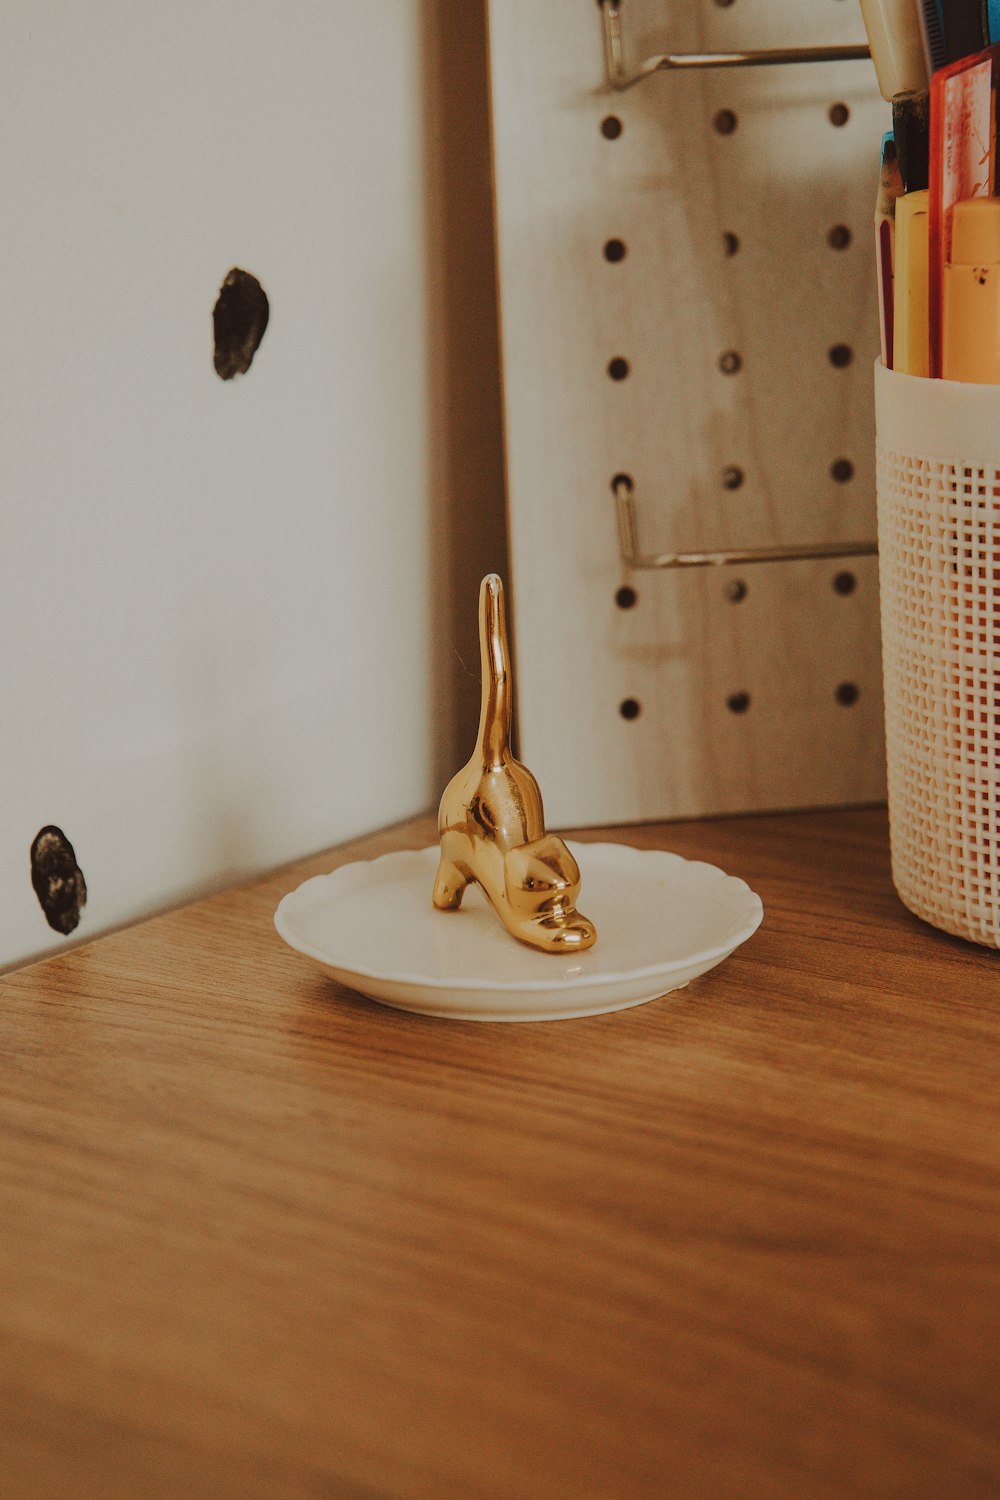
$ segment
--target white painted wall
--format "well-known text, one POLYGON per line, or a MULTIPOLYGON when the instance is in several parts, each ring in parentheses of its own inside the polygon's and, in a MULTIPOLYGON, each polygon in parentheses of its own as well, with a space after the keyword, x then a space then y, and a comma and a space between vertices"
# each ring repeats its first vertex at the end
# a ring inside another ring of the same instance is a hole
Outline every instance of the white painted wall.
POLYGON ((0 202, 2 209, 0 660, 0 963, 19 960, 64 942, 48 929, 28 880, 28 846, 42 824, 59 824, 73 843, 90 890, 80 938, 201 890, 417 812, 435 801, 442 769, 438 604, 443 592, 435 425, 436 210, 428 195, 427 14, 419 0, 212 0, 153 5, 129 0, 9 0, 0 55, 0 202), (249 373, 224 384, 213 371, 211 313, 223 276, 236 265, 258 276, 270 299, 270 324, 249 373))

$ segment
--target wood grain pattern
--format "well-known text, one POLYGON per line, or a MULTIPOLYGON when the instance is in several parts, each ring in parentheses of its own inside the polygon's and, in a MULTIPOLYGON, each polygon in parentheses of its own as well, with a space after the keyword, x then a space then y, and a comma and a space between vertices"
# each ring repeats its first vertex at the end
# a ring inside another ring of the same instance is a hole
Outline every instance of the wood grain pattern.
MULTIPOLYGON (((875 534, 872 366, 878 343, 870 241, 873 143, 881 137, 885 112, 870 65, 854 63, 660 74, 622 95, 606 88, 599 7, 576 0, 548 0, 542 26, 533 0, 494 0, 490 7, 493 126, 515 644, 523 754, 545 788, 552 821, 597 823, 879 800, 885 793, 876 565, 873 557, 735 568, 624 572, 611 481, 621 471, 633 476, 639 547, 648 552, 872 540, 875 534), (639 593, 635 608, 619 610, 614 596, 623 583, 639 593), (720 109, 733 111, 737 128, 723 136, 712 125, 720 109), (861 689, 848 710, 834 696, 844 681, 861 689), (854 352, 851 364, 835 368, 828 352, 840 344, 854 352), (718 361, 731 350, 743 360, 738 374, 723 374, 718 361), (858 582, 849 595, 831 587, 845 568, 858 582), (618 708, 628 698, 641 704, 641 715, 626 722, 618 708), (748 693, 751 711, 734 715, 726 700, 748 693), (627 253, 609 263, 603 247, 619 237, 627 253), (629 362, 626 379, 607 377, 614 358, 629 362), (835 100, 849 111, 844 127, 829 122, 835 100), (748 591, 737 605, 725 591, 738 578, 748 591), (608 115, 622 125, 614 140, 601 134, 608 115), (828 236, 839 225, 850 242, 836 250, 828 236), (839 460, 853 466, 845 483, 831 472, 839 460), (736 489, 723 482, 731 466, 745 477, 736 489), (724 234, 736 236, 738 253, 726 255, 724 234)), ((621 7, 631 67, 655 52, 855 41, 861 35, 857 6, 765 0, 725 7, 698 0, 631 0, 621 7)))
POLYGON ((26 1500, 82 1496, 486 1500, 619 1500, 624 1497, 786 1500, 994 1497, 1000 1488, 999 957, 927 929, 900 908, 889 883, 884 812, 871 810, 623 829, 624 840, 710 859, 747 878, 765 901, 765 925, 730 961, 670 999, 604 1018, 519 1027, 431 1021, 379 1008, 340 988, 283 946, 270 925, 277 898, 301 879, 348 858, 428 842, 432 825, 423 819, 14 974, 0 981, 0 1287, 0 1494, 26 1500))

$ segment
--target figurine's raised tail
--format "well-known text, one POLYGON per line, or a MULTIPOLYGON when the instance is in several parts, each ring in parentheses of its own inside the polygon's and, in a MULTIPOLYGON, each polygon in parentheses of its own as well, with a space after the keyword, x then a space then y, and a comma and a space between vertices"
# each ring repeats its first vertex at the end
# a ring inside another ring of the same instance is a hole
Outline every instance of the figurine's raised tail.
POLYGON ((478 742, 484 765, 489 768, 500 767, 509 755, 513 692, 502 580, 495 574, 489 574, 483 579, 480 591, 479 612, 481 659, 482 700, 478 742))

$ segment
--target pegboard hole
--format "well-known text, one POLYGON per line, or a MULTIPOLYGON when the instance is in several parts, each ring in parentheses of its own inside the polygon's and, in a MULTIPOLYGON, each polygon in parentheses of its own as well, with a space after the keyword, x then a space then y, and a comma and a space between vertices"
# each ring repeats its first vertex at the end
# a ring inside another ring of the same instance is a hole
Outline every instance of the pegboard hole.
POLYGON ((856 590, 857 582, 855 574, 848 570, 841 570, 833 577, 833 587, 835 592, 844 596, 852 594, 856 590))
POLYGON ((634 607, 637 601, 638 596, 634 588, 626 585, 619 588, 615 595, 615 602, 620 609, 630 609, 634 607))
POLYGON ((827 239, 829 246, 836 250, 845 250, 852 242, 852 231, 845 224, 835 224, 828 230, 827 239))
POLYGON ((857 685, 852 682, 843 682, 836 687, 835 695, 837 702, 844 706, 852 706, 857 702, 860 695, 857 685))
POLYGON ((616 493, 619 487, 625 487, 630 493, 634 488, 634 481, 630 474, 623 472, 619 472, 611 479, 611 490, 616 493))
POLYGON ((730 695, 726 701, 728 710, 735 714, 741 714, 746 712, 750 706, 750 696, 748 692, 744 691, 739 691, 730 695))
POLYGON ((623 124, 620 118, 615 115, 609 115, 602 118, 600 126, 601 132, 605 139, 612 140, 616 140, 621 136, 623 129, 623 124))
POLYGON ((730 491, 738 490, 743 484, 745 479, 744 471, 740 467, 735 466, 728 466, 723 470, 722 481, 724 488, 730 491))
POLYGON ((830 474, 836 483, 847 483, 854 477, 854 464, 848 459, 842 458, 834 461, 830 467, 830 474))
POLYGON ((739 352, 734 350, 727 350, 719 357, 718 366, 722 373, 729 375, 737 373, 742 369, 743 361, 739 352))
POLYGON ((739 238, 735 233, 727 231, 722 234, 724 255, 728 258, 735 256, 740 248, 740 242, 739 238))
POLYGON ((850 111, 848 106, 842 102, 836 102, 830 106, 828 113, 828 117, 832 125, 836 127, 841 127, 845 125, 850 117, 850 111))
POLYGON ((630 366, 628 361, 624 358, 619 356, 611 359, 608 364, 607 369, 607 373, 610 378, 615 381, 622 381, 630 374, 630 366))
POLYGON ((641 712, 641 706, 638 700, 634 698, 627 698, 620 703, 619 711, 622 717, 629 721, 635 720, 641 712))
POLYGON ((853 351, 850 345, 840 343, 831 347, 828 352, 830 363, 836 368, 846 368, 853 361, 853 351))
POLYGON ((603 253, 606 260, 611 263, 618 263, 625 258, 627 251, 626 243, 617 237, 607 240, 603 248, 603 253))
POLYGON ((748 591, 748 587, 744 580, 737 579, 730 582, 726 585, 725 592, 727 599, 734 603, 742 602, 746 598, 748 591))
POLYGON ((732 109, 720 109, 713 118, 713 127, 719 135, 729 135, 736 131, 738 123, 737 115, 732 109))

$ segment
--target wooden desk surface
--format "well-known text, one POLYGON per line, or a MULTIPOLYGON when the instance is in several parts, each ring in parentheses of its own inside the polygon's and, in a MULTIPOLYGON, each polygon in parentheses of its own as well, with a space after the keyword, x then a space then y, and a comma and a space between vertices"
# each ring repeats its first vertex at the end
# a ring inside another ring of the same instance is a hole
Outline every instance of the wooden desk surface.
POLYGON ((424 819, 8 976, 0 983, 0 1495, 18 1500, 138 1497, 343 1500, 602 1500, 995 1498, 1000 1491, 1000 956, 933 932, 903 911, 889 885, 884 812, 864 810, 623 830, 623 839, 710 859, 747 878, 765 901, 765 925, 730 961, 674 997, 604 1018, 522 1026, 438 1022, 382 1009, 342 990, 281 944, 270 923, 277 898, 300 879, 352 857, 430 841, 424 819))

